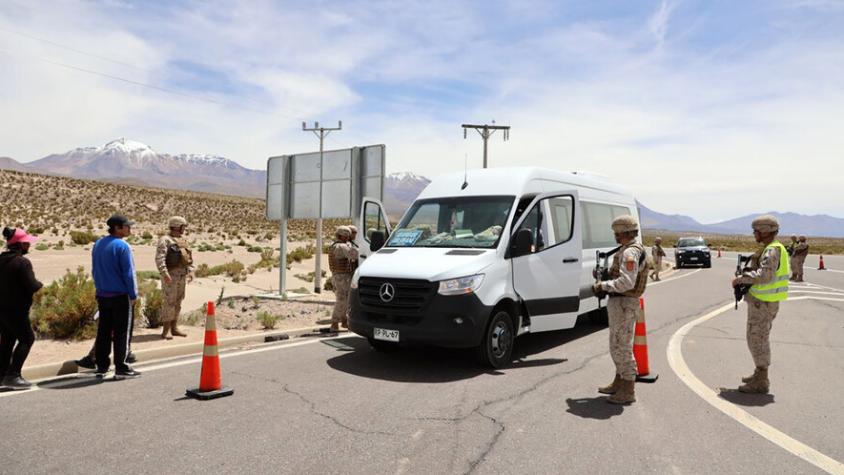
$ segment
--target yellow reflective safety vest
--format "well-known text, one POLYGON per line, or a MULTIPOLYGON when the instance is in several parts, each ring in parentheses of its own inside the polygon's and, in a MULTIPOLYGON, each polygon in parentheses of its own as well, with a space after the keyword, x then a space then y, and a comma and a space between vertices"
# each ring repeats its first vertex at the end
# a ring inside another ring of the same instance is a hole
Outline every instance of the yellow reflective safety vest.
POLYGON ((788 285, 790 273, 789 257, 786 248, 779 241, 774 241, 766 247, 764 252, 766 252, 771 248, 778 248, 780 253, 780 262, 773 281, 765 284, 757 284, 752 286, 749 291, 752 296, 758 300, 768 302, 777 302, 786 300, 788 292, 788 285))

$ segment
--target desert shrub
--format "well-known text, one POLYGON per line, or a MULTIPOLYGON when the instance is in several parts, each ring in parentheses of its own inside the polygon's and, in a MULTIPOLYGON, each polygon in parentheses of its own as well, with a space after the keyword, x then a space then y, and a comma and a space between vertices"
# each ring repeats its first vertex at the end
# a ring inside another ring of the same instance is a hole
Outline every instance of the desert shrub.
POLYGON ((28 228, 27 233, 33 235, 38 235, 43 234, 45 230, 44 227, 38 226, 32 226, 28 228))
POLYGON ((149 280, 156 280, 160 279, 160 273, 157 271, 137 271, 136 273, 138 282, 149 280))
POLYGON ((153 235, 148 231, 144 231, 141 236, 143 240, 151 240, 153 239, 153 235))
POLYGON ((45 251, 50 249, 50 245, 45 243, 40 243, 35 246, 35 250, 40 251, 45 251))
POLYGON ((71 241, 75 244, 80 245, 84 245, 95 242, 98 238, 90 231, 70 231, 71 241))
POLYGON ((68 271, 64 276, 45 287, 39 292, 35 294, 32 310, 33 327, 39 336, 47 338, 64 339, 80 339, 94 336, 96 331, 93 317, 97 310, 97 305, 93 280, 80 266, 76 272, 68 271))
POLYGON ((198 266, 195 271, 195 275, 198 277, 206 277, 224 274, 228 277, 232 278, 235 282, 239 282, 242 280, 246 280, 243 277, 245 267, 244 264, 236 260, 232 260, 232 261, 219 265, 211 267, 204 263, 198 266))
POLYGON ((63 240, 60 240, 53 246, 55 250, 64 250, 64 244, 65 244, 63 240))
POLYGON ((263 251, 263 248, 260 246, 250 246, 247 250, 247 252, 259 253, 263 251))
POLYGON ((278 320, 279 320, 279 316, 271 313, 271 312, 265 310, 257 312, 257 320, 263 327, 266 330, 274 329, 278 320))
POLYGON ((157 282, 148 280, 140 284, 139 291, 143 299, 143 304, 141 312, 146 324, 147 328, 158 328, 161 324, 161 311, 163 304, 163 293, 158 287, 157 282))
POLYGON ((242 239, 241 238, 237 244, 237 246, 239 246, 243 247, 247 246, 247 243, 242 239))
POLYGON ((294 262, 299 263, 306 259, 310 259, 314 255, 315 251, 315 247, 313 245, 309 245, 303 248, 299 247, 292 251, 287 254, 287 264, 288 266, 294 262))

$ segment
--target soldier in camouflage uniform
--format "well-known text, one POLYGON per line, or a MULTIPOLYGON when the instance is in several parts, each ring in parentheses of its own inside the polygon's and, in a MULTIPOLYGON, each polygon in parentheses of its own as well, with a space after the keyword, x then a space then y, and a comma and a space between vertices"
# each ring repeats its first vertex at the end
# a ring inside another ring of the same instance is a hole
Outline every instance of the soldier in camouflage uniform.
POLYGON ((351 244, 351 230, 346 226, 339 226, 335 233, 335 240, 329 248, 329 267, 332 273, 332 282, 336 300, 332 315, 332 323, 330 329, 334 331, 339 331, 339 324, 344 328, 348 328, 349 296, 353 262, 357 262, 359 254, 356 247, 351 244))
POLYGON ((160 313, 162 325, 162 339, 173 339, 170 335, 184 337, 188 335, 178 330, 178 320, 182 302, 185 296, 186 283, 193 280, 193 264, 191 252, 187 242, 183 237, 184 232, 187 226, 187 222, 183 217, 175 216, 168 221, 169 233, 161 237, 157 245, 155 261, 162 280, 162 288, 164 299, 160 313))
POLYGON ((779 302, 787 298, 789 269, 787 252, 784 246, 776 240, 779 224, 775 217, 768 215, 757 217, 752 223, 756 242, 765 245, 754 256, 748 269, 731 281, 734 287, 743 284, 752 285, 746 297, 748 311, 746 332, 748 346, 755 365, 754 374, 741 379, 744 383, 737 389, 742 392, 767 394, 769 390, 768 368, 771 362, 770 335, 772 324, 779 310, 779 302))
POLYGON ((794 281, 799 282, 803 282, 804 268, 804 264, 809 251, 809 247, 806 236, 801 235, 798 242, 793 249, 791 267, 792 265, 792 276, 794 281))
POLYGON ((654 268, 651 274, 651 278, 656 281, 661 280, 659 274, 661 270, 662 260, 666 255, 661 245, 662 240, 661 237, 656 237, 654 244, 652 247, 651 253, 653 260, 654 268))
POLYGON ((607 401, 614 404, 627 404, 635 402, 634 384, 638 372, 633 350, 635 324, 640 310, 639 298, 645 291, 648 275, 648 264, 643 246, 635 240, 639 232, 638 224, 633 216, 626 215, 615 218, 612 225, 616 241, 620 246, 619 250, 614 254, 613 263, 610 269, 610 280, 594 284, 593 291, 597 296, 610 295, 607 306, 610 335, 609 339, 610 353, 616 368, 615 380, 608 386, 599 388, 599 392, 611 395, 607 401))

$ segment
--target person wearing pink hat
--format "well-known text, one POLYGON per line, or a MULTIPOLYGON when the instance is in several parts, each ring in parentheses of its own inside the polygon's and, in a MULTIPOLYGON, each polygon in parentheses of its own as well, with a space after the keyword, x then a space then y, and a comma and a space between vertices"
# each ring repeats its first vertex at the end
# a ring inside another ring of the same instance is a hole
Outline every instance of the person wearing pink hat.
POLYGON ((38 239, 21 229, 5 228, 2 233, 7 242, 7 250, 0 255, 0 385, 11 390, 21 390, 29 388, 33 385, 21 377, 21 370, 35 339, 29 316, 33 295, 44 285, 35 278, 31 263, 24 255, 28 253, 30 244, 38 239))

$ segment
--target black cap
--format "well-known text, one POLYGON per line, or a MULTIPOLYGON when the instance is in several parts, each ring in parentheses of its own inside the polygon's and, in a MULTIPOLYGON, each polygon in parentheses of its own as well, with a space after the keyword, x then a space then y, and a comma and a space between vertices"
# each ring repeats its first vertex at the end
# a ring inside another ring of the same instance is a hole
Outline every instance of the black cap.
POLYGON ((130 220, 126 217, 122 215, 116 215, 118 214, 112 216, 108 219, 106 223, 109 228, 114 228, 120 226, 130 226, 134 225, 134 222, 130 220))

